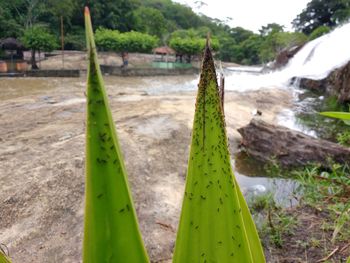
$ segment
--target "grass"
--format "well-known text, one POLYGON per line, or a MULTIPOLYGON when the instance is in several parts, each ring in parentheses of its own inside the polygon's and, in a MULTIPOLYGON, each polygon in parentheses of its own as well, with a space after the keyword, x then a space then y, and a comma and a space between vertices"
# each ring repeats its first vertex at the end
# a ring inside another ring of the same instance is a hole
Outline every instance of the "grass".
POLYGON ((297 220, 294 216, 287 213, 282 207, 277 205, 274 199, 274 196, 272 192, 269 192, 261 195, 255 196, 250 200, 249 205, 253 215, 260 214, 260 218, 262 218, 261 223, 258 227, 259 235, 264 238, 265 243, 264 246, 268 247, 271 245, 278 248, 282 248, 284 244, 284 238, 289 235, 292 235, 297 224, 297 220))
POLYGON ((350 145, 350 131, 343 131, 345 132, 338 133, 336 139, 337 137, 337 142, 342 145, 345 146, 349 147, 350 145))
POLYGON ((296 194, 299 202, 296 206, 285 208, 278 206, 274 199, 274 194, 270 192, 250 199, 249 206, 256 221, 260 237, 261 237, 268 262, 316 262, 322 258, 322 262, 345 262, 350 253, 350 170, 348 166, 330 162, 325 169, 320 165, 315 164, 292 171, 283 169, 273 160, 264 168, 276 176, 295 178, 299 184, 296 194))

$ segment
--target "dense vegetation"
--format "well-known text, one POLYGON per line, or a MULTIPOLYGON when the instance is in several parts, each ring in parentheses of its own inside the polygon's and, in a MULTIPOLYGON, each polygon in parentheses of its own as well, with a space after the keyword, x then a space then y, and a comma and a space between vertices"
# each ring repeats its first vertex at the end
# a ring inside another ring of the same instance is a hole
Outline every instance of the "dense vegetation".
MULTIPOLYGON (((202 15, 195 14, 189 7, 167 0, 93 0, 88 2, 92 13, 94 27, 116 30, 121 33, 135 31, 157 37, 157 45, 170 45, 179 52, 189 52, 185 55, 197 54, 198 47, 203 47, 203 39, 209 31, 214 38, 217 48, 216 57, 222 60, 245 64, 258 64, 267 62, 273 59, 277 53, 284 49, 314 38, 327 32, 331 28, 346 20, 350 15, 350 0, 336 0, 332 1, 320 0, 312 0, 303 11, 294 19, 293 24, 298 33, 285 32, 282 26, 274 23, 263 26, 258 34, 240 27, 231 28, 222 21, 202 15), (185 35, 186 39, 178 39, 185 35)), ((45 28, 41 30, 56 36, 57 46, 60 41, 60 22, 63 17, 64 31, 64 41, 66 49, 84 49, 83 8, 87 0, 20 0, 12 1, 0 0, 0 38, 13 37, 22 38, 27 29, 35 26, 45 28)), ((34 49, 40 50, 39 46, 34 49)), ((136 51, 145 52, 141 49, 136 51)))

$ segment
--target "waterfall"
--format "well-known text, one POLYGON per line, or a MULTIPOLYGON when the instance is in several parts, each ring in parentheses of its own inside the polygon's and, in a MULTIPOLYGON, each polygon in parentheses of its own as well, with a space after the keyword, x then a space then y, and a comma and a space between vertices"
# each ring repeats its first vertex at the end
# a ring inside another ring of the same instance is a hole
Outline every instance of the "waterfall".
POLYGON ((287 72, 290 77, 305 77, 313 79, 322 79, 328 76, 329 73, 338 68, 346 64, 350 59, 350 46, 348 40, 350 40, 350 23, 349 23, 335 29, 331 32, 316 39, 306 44, 289 62, 283 71, 287 72))
POLYGON ((307 43, 289 62, 285 67, 273 72, 263 74, 259 74, 248 72, 241 72, 237 71, 229 73, 226 79, 226 89, 229 90, 240 91, 255 90, 263 88, 276 87, 284 88, 289 86, 291 79, 295 77, 298 78, 322 79, 335 69, 345 65, 350 59, 350 45, 348 41, 350 38, 350 23, 338 27, 331 32, 307 43))

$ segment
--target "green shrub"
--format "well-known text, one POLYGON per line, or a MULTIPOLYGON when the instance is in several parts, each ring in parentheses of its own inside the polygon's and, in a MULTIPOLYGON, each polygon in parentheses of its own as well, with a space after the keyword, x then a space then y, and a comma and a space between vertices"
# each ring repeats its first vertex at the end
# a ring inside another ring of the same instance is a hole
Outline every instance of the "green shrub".
POLYGON ((111 51, 120 52, 143 52, 147 53, 151 51, 158 43, 158 38, 147 34, 133 31, 124 33, 120 33, 119 31, 102 28, 96 30, 95 36, 96 44, 100 49, 107 51, 107 50, 111 51))
POLYGON ((326 26, 320 26, 313 31, 312 32, 309 36, 309 38, 308 36, 309 41, 313 40, 321 36, 330 32, 330 28, 326 26))

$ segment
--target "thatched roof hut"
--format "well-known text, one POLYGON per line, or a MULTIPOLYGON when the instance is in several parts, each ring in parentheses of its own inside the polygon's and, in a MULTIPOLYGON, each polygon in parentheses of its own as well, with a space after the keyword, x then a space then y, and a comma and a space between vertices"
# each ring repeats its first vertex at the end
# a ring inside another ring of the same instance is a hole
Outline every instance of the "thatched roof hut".
POLYGON ((175 54, 175 51, 171 48, 167 46, 161 46, 163 47, 158 47, 153 49, 153 53, 161 55, 171 55, 175 54))
POLYGON ((10 37, 10 38, 1 39, 0 42, 0 48, 4 50, 21 50, 25 49, 24 45, 18 40, 10 37))

